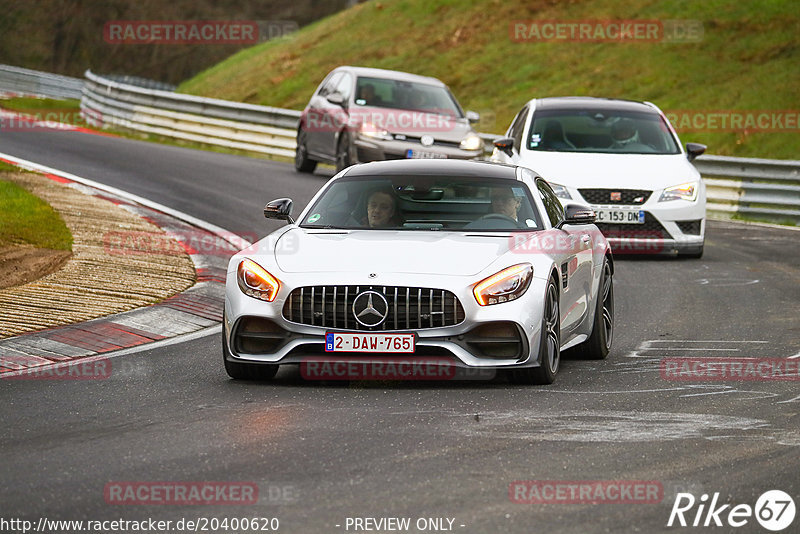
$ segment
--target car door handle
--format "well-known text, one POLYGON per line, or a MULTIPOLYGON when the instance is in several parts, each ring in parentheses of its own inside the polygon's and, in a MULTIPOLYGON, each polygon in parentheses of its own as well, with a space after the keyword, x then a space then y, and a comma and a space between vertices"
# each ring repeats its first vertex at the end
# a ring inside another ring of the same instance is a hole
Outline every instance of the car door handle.
POLYGON ((586 234, 585 234, 581 236, 581 242, 586 243, 588 243, 587 244, 591 242, 591 238, 590 235, 586 234))

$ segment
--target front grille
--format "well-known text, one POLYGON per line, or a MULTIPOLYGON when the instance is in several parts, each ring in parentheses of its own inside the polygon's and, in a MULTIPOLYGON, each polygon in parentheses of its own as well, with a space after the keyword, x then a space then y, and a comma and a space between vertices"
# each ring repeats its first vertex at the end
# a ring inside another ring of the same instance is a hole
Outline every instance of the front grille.
POLYGON ((578 189, 581 195, 589 204, 600 204, 605 205, 609 204, 622 205, 640 205, 645 203, 653 192, 646 190, 624 189, 578 189), (614 198, 612 201, 612 193, 615 193, 614 198))
POLYGON ((314 286, 297 288, 292 291, 287 299, 283 309, 283 315, 286 320, 296 323, 327 328, 368 331, 387 330, 413 330, 451 326, 461 323, 465 318, 465 312, 457 297, 449 291, 438 289, 410 287, 382 286, 345 286, 314 286), (368 289, 384 295, 388 304, 387 318, 379 325, 372 327, 365 327, 356 320, 352 309, 355 298, 368 289))
MULTIPOLYGON (((439 139, 435 139, 433 144, 429 147, 425 147, 426 149, 438 146, 446 146, 451 147, 460 148, 460 141, 447 141, 439 139)), ((405 136, 402 140, 421 144, 421 136, 405 136)), ((396 133, 395 135, 395 139, 400 139, 396 133)))
POLYGON ((690 220, 688 221, 677 221, 676 223, 679 228, 683 234, 690 235, 700 235, 701 227, 701 220, 690 220))
POLYGON ((595 224, 607 238, 638 239, 673 239, 669 233, 653 215, 648 212, 644 212, 645 219, 643 224, 597 223, 595 224))

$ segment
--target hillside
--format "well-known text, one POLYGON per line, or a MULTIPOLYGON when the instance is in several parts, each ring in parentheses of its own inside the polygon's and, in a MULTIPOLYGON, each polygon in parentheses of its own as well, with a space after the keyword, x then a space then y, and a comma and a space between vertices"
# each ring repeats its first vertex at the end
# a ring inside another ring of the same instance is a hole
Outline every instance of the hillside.
POLYGON ((800 98, 800 14, 794 0, 750 1, 635 0, 557 1, 527 0, 372 0, 318 21, 290 37, 245 49, 179 86, 182 92, 301 110, 324 75, 335 66, 349 64, 403 70, 438 77, 449 85, 464 107, 483 113, 482 130, 501 134, 523 103, 534 96, 589 95, 652 101, 666 111, 683 111, 707 124, 710 112, 795 110, 781 126, 786 132, 764 131, 750 127, 732 132, 723 132, 719 122, 702 132, 681 132, 682 140, 707 143, 712 154, 800 159, 800 127, 797 120, 800 98), (567 40, 516 42, 511 38, 512 23, 553 21, 574 22, 612 19, 663 21, 680 19, 702 24, 702 37, 691 42, 628 40, 621 42, 592 42, 567 40))
POLYGON ((203 70, 242 49, 246 45, 209 43, 195 44, 111 43, 106 40, 105 25, 115 21, 148 21, 156 23, 166 21, 251 21, 269 26, 270 21, 289 21, 302 26, 343 9, 352 0, 295 0, 288 2, 280 0, 140 0, 133 2, 127 0, 0 0, 0 63, 80 77, 87 68, 99 73, 134 75, 166 82, 176 83, 203 70))

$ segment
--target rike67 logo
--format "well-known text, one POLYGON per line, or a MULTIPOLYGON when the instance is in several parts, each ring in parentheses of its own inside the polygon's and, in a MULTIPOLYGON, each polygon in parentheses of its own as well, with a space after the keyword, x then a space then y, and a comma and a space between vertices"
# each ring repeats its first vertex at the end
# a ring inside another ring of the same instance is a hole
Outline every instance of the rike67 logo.
POLYGON ((676 526, 685 527, 721 527, 726 526, 736 528, 748 525, 753 517, 765 529, 775 532, 782 531, 793 523, 796 512, 795 504, 791 496, 780 490, 768 490, 757 499, 754 508, 748 504, 722 504, 719 502, 720 492, 715 492, 709 501, 709 494, 703 494, 698 500, 692 493, 678 493, 674 503, 667 523, 668 527, 676 526))

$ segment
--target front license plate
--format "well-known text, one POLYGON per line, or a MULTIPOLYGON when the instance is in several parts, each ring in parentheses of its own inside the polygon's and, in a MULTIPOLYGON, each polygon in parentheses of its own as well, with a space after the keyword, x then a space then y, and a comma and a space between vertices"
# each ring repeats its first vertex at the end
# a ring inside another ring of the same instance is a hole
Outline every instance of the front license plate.
POLYGON ((405 334, 371 334, 328 332, 326 335, 325 352, 354 352, 377 353, 415 353, 415 337, 413 333, 405 334))
POLYGON ((406 159, 447 159, 447 155, 435 152, 414 150, 409 148, 406 152, 406 159))
POLYGON ((596 222, 607 223, 636 224, 643 224, 645 221, 645 215, 644 211, 638 210, 599 209, 595 209, 596 215, 596 222))

